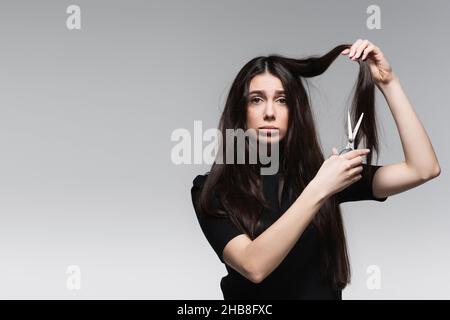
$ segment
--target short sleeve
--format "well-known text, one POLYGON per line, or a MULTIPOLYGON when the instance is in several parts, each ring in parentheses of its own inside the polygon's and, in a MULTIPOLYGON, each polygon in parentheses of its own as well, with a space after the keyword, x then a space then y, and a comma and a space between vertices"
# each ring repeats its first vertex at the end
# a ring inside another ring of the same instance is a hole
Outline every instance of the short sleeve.
MULTIPOLYGON (((206 214, 201 214, 200 210, 197 205, 204 181, 206 180, 206 175, 198 175, 193 181, 193 185, 191 189, 191 196, 195 212, 202 231, 211 246, 223 264, 224 262, 223 257, 223 250, 228 242, 235 237, 244 233, 238 229, 228 216, 219 217, 206 214)), ((213 203, 215 206, 220 205, 217 195, 214 193, 213 203)))
POLYGON ((363 168, 362 174, 362 178, 357 181, 346 188, 337 193, 337 197, 338 203, 340 203, 352 201, 371 200, 383 202, 388 198, 386 197, 378 198, 373 195, 373 187, 372 183, 375 172, 383 166, 375 165, 362 164, 363 168))

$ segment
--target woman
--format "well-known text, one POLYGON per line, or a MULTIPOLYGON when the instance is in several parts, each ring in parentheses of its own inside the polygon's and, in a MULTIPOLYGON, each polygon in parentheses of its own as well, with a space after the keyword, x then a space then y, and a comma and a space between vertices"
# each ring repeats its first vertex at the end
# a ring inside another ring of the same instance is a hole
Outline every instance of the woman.
POLYGON ((258 140, 274 146, 278 142, 280 153, 280 166, 276 175, 261 175, 259 171, 263 165, 260 160, 255 164, 214 163, 209 174, 199 175, 194 179, 191 193, 194 206, 202 231, 220 259, 226 266, 228 274, 220 280, 224 299, 341 299, 341 291, 350 281, 350 269, 344 231, 339 204, 343 202, 366 200, 384 201, 390 196, 410 189, 438 176, 440 172, 438 161, 426 132, 414 111, 389 63, 379 48, 367 40, 359 39, 351 45, 340 45, 321 57, 295 59, 274 55, 256 58, 247 63, 238 74, 231 87, 220 122, 220 128, 224 138, 226 129, 256 129, 258 140), (319 145, 308 96, 303 85, 305 78, 321 75, 340 54, 358 62, 360 69, 352 105, 352 113, 357 120, 364 111, 364 119, 355 140, 355 148, 363 140, 367 149, 358 149, 339 155, 335 147, 326 161, 319 145), (394 164, 380 166, 371 164, 372 154, 378 151, 374 96, 376 86, 383 93, 395 120, 402 143, 405 160, 394 164), (276 130, 268 130, 263 128, 271 127, 276 130), (363 163, 364 155, 367 163, 363 163))

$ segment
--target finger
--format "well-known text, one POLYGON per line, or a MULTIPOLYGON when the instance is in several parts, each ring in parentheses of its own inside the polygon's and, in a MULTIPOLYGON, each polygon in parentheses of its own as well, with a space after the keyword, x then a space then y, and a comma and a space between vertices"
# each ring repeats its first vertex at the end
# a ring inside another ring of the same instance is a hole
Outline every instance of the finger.
POLYGON ((352 58, 352 60, 354 60, 358 59, 363 51, 369 44, 368 40, 363 40, 356 50, 355 54, 352 58))
POLYGON ((361 179, 363 177, 361 176, 363 175, 359 174, 351 178, 351 184, 361 179))
POLYGON ((349 55, 348 56, 350 59, 353 56, 356 51, 357 47, 359 46, 362 41, 362 39, 359 39, 351 46, 349 55))
POLYGON ((375 46, 374 45, 370 45, 366 47, 366 50, 365 48, 362 56, 362 60, 365 60, 367 58, 368 54, 374 50, 375 46))
POLYGON ((332 149, 332 152, 330 156, 328 157, 330 158, 339 156, 339 154, 336 148, 334 146, 332 149))
POLYGON ((358 166, 353 168, 348 171, 349 177, 349 179, 351 179, 355 177, 355 176, 360 174, 363 170, 363 167, 362 166, 358 166))
POLYGON ((361 166, 363 163, 363 157, 361 156, 357 156, 352 159, 348 161, 350 168, 356 167, 357 166, 361 166))
POLYGON ((350 160, 357 156, 362 156, 367 155, 370 151, 370 149, 357 149, 348 152, 344 154, 343 153, 343 157, 349 160, 350 160))
POLYGON ((345 55, 349 53, 350 51, 350 49, 348 48, 344 50, 340 53, 344 55, 345 55))

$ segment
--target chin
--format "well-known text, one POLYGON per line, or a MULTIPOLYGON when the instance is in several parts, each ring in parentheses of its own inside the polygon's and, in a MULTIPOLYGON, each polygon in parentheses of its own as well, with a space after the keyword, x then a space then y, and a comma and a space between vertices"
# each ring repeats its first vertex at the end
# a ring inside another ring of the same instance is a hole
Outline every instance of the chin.
POLYGON ((259 136, 258 138, 258 142, 263 143, 271 144, 272 143, 276 143, 280 142, 283 138, 284 137, 276 136, 259 136))

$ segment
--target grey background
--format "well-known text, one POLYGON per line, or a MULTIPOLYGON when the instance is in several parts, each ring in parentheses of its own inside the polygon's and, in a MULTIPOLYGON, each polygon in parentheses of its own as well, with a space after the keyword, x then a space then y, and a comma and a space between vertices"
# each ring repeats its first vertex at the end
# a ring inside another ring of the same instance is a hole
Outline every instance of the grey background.
MULTIPOLYGON (((170 158, 172 130, 185 127, 192 132, 194 120, 203 120, 203 129, 216 127, 229 86, 239 69, 252 57, 274 53, 297 57, 310 54, 322 54, 336 45, 365 37, 380 47, 392 65, 432 141, 442 168, 442 175, 428 183, 379 203, 366 201, 343 204, 353 274, 352 283, 343 293, 344 299, 450 299, 449 212, 446 200, 449 188, 448 163, 448 79, 449 69, 447 33, 450 27, 448 1, 240 1, 181 1, 1 1, 0 10, 0 298, 26 298, 221 299, 220 278, 227 273, 201 232, 191 204, 190 190, 194 176, 208 170, 208 165, 174 165, 170 158), (366 9, 371 3, 381 6, 382 30, 368 30, 366 9), (71 3, 81 6, 81 30, 67 30, 66 9, 71 3), (81 269, 81 290, 67 290, 66 267, 77 264, 81 269), (378 265, 381 269, 381 290, 369 290, 366 286, 368 265, 378 265)), ((324 152, 329 155, 332 146, 343 146, 345 110, 358 70, 357 64, 342 57, 323 75, 312 80, 313 106, 324 152)), ((400 140, 387 104, 378 91, 377 111, 380 121, 381 165, 404 160, 400 140)))

